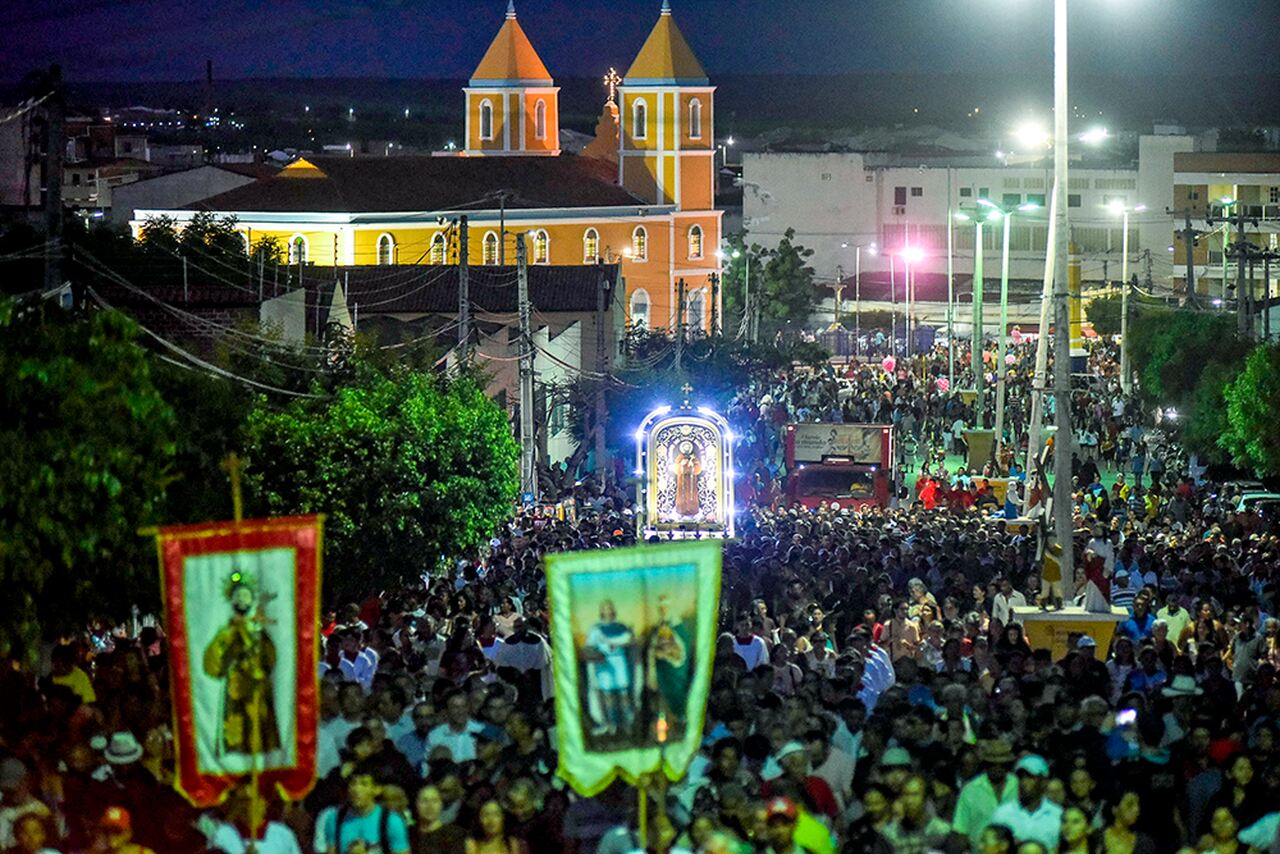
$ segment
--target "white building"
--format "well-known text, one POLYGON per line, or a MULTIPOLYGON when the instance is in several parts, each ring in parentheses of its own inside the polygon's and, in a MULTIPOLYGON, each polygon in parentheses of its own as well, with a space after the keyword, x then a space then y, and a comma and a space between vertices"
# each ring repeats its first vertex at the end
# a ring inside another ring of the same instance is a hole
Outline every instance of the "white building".
MULTIPOLYGON (((1052 161, 1015 165, 991 156, 956 154, 913 155, 879 152, 821 153, 768 152, 743 154, 743 209, 748 241, 772 248, 789 227, 796 231, 795 241, 815 251, 810 261, 820 282, 831 283, 843 275, 848 299, 860 253, 861 281, 866 293, 879 293, 888 284, 891 268, 900 289, 903 262, 898 253, 909 245, 924 254, 915 267, 916 297, 922 301, 945 300, 949 222, 952 226, 954 272, 967 294, 974 263, 975 226, 948 216, 960 210, 977 216, 979 199, 986 199, 1008 209, 1030 204, 1037 209, 1015 212, 1010 228, 1010 275, 1014 295, 1037 293, 1043 277, 1052 161), (874 243, 879 251, 873 256, 867 247, 874 243)), ((1172 221, 1174 152, 1193 150, 1194 140, 1187 136, 1145 136, 1140 139, 1138 165, 1098 164, 1082 161, 1072 163, 1067 201, 1072 233, 1086 283, 1120 279, 1123 228, 1111 205, 1147 206, 1130 217, 1130 273, 1146 277, 1146 250, 1150 250, 1153 284, 1168 289, 1173 266, 1168 248, 1172 221)), ((989 285, 1000 276, 1001 223, 984 224, 984 278, 989 285)))

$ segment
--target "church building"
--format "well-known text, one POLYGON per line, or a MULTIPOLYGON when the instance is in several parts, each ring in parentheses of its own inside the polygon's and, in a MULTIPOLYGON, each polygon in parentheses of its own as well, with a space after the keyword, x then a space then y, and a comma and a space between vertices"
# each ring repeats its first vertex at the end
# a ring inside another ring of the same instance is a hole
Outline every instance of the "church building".
POLYGON ((290 262, 328 266, 456 264, 460 247, 457 224, 465 214, 468 225, 467 257, 470 265, 514 265, 516 233, 525 233, 528 263, 538 265, 620 264, 625 288, 617 291, 629 324, 668 329, 675 325, 678 282, 684 280, 686 326, 709 330, 713 315, 722 316, 715 282, 720 272, 721 212, 715 209, 714 88, 675 22, 668 0, 664 0, 657 22, 620 82, 614 74, 595 140, 579 156, 560 152, 558 87, 509 4, 502 25, 463 91, 465 142, 460 151, 390 157, 303 156, 273 176, 214 196, 184 210, 136 210, 130 223, 136 234, 150 216, 170 216, 181 224, 199 210, 236 218, 249 246, 271 237, 287 248, 290 262))

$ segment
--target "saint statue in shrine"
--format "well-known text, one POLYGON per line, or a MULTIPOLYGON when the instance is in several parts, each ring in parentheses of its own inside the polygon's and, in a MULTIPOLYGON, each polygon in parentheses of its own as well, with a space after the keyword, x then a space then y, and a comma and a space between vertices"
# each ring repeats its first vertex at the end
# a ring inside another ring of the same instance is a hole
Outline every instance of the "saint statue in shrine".
POLYGON ((702 472, 702 461, 697 449, 692 441, 684 440, 679 443, 672 465, 672 473, 675 479, 674 510, 679 517, 692 518, 698 516, 700 509, 699 482, 702 472))

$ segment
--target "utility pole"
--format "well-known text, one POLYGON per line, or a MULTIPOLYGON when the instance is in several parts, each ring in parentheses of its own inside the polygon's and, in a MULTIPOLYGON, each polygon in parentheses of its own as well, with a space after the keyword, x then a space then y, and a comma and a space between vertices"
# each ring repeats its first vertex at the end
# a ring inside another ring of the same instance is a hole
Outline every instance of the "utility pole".
MULTIPOLYGON (((1224 245, 1224 271, 1228 256, 1235 260, 1237 269, 1236 292, 1237 329, 1239 336, 1252 339, 1253 331, 1251 304, 1251 275, 1246 282, 1246 266, 1252 254, 1253 247, 1246 235, 1245 228, 1247 224, 1258 225, 1257 219, 1245 216, 1245 207, 1238 201, 1228 203, 1223 203, 1225 215, 1221 218, 1228 230, 1233 226, 1236 230, 1236 240, 1228 252, 1224 245)), ((1207 219, 1210 226, 1216 225, 1217 220, 1212 216, 1207 219)))
POLYGON ((65 146, 65 105, 63 100, 61 67, 55 64, 50 67, 47 83, 52 94, 46 102, 45 111, 46 119, 44 161, 44 202, 46 223, 46 238, 50 244, 50 249, 46 257, 44 283, 46 292, 59 288, 63 284, 62 265, 63 202, 62 198, 63 162, 65 146))
POLYGON ((675 356, 674 361, 675 369, 678 373, 682 367, 682 361, 684 337, 685 280, 682 278, 677 280, 676 290, 677 298, 676 313, 675 356))
POLYGON ((1198 242, 1197 238, 1202 233, 1192 226, 1192 216, 1195 212, 1190 209, 1178 211, 1167 209, 1166 213, 1176 216, 1183 216, 1185 223, 1184 228, 1175 232, 1183 241, 1186 254, 1186 271, 1185 275, 1186 287, 1185 301, 1188 307, 1194 308, 1197 301, 1195 285, 1194 248, 1198 242))
POLYGON ((716 273, 711 273, 709 277, 711 297, 711 303, 710 310, 711 314, 710 323, 710 334, 714 336, 719 333, 719 313, 718 309, 720 276, 716 273))
POLYGON ((597 263, 596 353, 596 360, 595 370, 601 375, 598 379, 595 395, 595 462, 599 486, 603 490, 606 485, 607 475, 606 420, 607 416, 605 392, 610 373, 605 331, 607 298, 607 283, 603 267, 597 263))
POLYGON ((522 493, 537 496, 534 438, 534 351, 530 326, 530 313, 525 233, 517 233, 516 238, 517 274, 519 325, 519 384, 520 469, 522 493))
POLYGON ((1127 396, 1131 392, 1128 330, 1129 314, 1129 307, 1131 284, 1129 280, 1129 211, 1126 206, 1122 216, 1122 270, 1121 274, 1122 284, 1121 327, 1121 357, 1120 361, 1121 383, 1122 392, 1127 396))
POLYGON ((1264 341, 1269 344, 1271 337, 1270 319, 1271 315, 1271 262, 1273 258, 1277 257, 1275 251, 1267 250, 1262 253, 1264 269, 1263 325, 1264 341))
POLYGON ((459 289, 459 328, 458 332, 459 362, 466 363, 469 359, 470 333, 469 263, 469 247, 468 218, 463 214, 459 219, 458 227, 459 245, 458 277, 459 289))
POLYGON ((837 265, 837 272, 836 283, 834 289, 833 320, 833 324, 839 324, 840 312, 842 305, 842 298, 844 287, 844 275, 842 265, 837 265))

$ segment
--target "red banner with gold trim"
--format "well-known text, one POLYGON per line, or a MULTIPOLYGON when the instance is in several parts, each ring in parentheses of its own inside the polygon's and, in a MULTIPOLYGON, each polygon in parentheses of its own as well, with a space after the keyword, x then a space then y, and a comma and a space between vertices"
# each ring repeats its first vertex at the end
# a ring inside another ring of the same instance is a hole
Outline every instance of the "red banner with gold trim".
POLYGON ((256 776, 260 793, 295 800, 305 796, 314 785, 317 741, 318 659, 318 618, 322 541, 322 516, 304 516, 166 527, 157 532, 172 687, 176 758, 176 789, 194 805, 204 807, 222 802, 233 787, 256 776))

